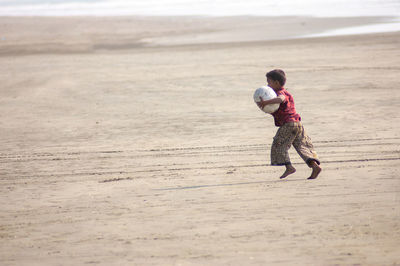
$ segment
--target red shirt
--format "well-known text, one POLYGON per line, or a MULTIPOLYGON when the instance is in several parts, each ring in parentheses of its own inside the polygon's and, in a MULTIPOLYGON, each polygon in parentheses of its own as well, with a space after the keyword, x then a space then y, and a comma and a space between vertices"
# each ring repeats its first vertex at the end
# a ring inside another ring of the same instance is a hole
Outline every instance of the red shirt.
POLYGON ((277 96, 282 95, 285 97, 285 101, 281 103, 278 110, 271 114, 274 118, 275 124, 278 127, 283 126, 285 123, 290 122, 296 122, 301 121, 301 119, 300 115, 296 113, 294 100, 293 96, 285 89, 283 88, 278 91, 276 91, 277 96))

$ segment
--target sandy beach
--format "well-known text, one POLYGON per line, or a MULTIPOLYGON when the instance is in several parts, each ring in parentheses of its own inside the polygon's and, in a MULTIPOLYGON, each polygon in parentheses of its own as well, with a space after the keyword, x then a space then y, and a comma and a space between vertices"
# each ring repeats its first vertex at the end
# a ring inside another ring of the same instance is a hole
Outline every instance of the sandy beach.
POLYGON ((339 27, 377 23, 381 18, 322 19, 293 17, 273 18, 242 17, 220 18, 188 17, 165 18, 131 17, 85 18, 1 17, 0 22, 0 241, 0 265, 400 265, 400 78, 400 32, 317 38, 293 38, 339 27), (294 96, 297 110, 322 162, 323 171, 317 180, 305 180, 311 172, 292 148, 291 157, 297 172, 283 181, 278 178, 284 168, 269 166, 270 147, 276 131, 272 117, 261 112, 251 99, 255 89, 265 84, 265 72, 275 68, 284 68, 288 79, 286 87, 294 96))

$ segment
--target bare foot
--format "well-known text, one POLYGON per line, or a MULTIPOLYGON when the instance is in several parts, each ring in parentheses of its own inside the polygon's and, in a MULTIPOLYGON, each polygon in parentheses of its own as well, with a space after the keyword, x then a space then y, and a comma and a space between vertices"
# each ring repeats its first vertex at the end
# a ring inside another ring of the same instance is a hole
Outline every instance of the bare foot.
POLYGON ((318 164, 314 163, 312 166, 312 171, 311 176, 307 179, 316 179, 322 170, 322 169, 318 164))
POLYGON ((280 178, 281 179, 285 178, 291 174, 295 173, 296 171, 296 170, 293 166, 289 165, 287 165, 286 168, 286 170, 280 178))

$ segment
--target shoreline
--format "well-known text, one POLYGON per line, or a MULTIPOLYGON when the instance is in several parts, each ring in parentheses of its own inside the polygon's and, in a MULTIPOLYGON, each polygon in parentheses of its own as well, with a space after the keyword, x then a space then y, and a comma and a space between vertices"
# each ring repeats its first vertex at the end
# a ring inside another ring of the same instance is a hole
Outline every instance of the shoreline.
POLYGON ((234 43, 281 40, 298 39, 314 37, 325 37, 342 36, 334 33, 343 29, 387 24, 394 17, 358 17, 336 18, 294 17, 257 17, 253 16, 219 17, 190 16, 184 17, 164 17, 128 16, 126 17, 0 17, 0 55, 14 54, 61 53, 80 53, 109 50, 125 50, 146 47, 177 46, 181 45, 200 44, 234 43), (333 32, 332 36, 328 32, 333 32))

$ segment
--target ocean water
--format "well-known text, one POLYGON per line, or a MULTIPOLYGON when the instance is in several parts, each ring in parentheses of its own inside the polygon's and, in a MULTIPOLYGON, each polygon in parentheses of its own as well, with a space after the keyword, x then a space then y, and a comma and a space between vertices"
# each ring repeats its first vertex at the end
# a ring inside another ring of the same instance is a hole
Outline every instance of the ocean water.
POLYGON ((238 16, 243 15, 266 16, 314 16, 319 17, 372 16, 379 16, 400 17, 400 0, 281 0, 277 1, 267 0, 0 0, 0 16, 104 16, 140 15, 147 16, 175 16, 190 15, 213 16, 238 16))
POLYGON ((376 24, 350 28, 340 29, 328 32, 323 32, 321 36, 325 36, 370 33, 400 31, 400 0, 273 0, 159 0, 0 0, 0 16, 128 16, 132 15, 145 16, 257 16, 302 16, 325 17, 355 17, 366 16, 387 17, 388 19, 376 24))

